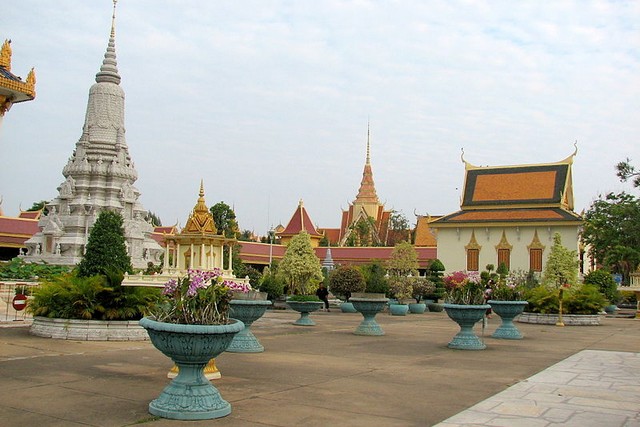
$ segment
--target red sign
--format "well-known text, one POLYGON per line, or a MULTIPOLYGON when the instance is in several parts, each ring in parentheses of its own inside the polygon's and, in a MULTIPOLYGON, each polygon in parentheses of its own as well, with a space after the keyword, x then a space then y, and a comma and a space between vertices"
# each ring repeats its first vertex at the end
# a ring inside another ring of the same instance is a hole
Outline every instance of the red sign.
POLYGON ((13 307, 16 311, 20 311, 22 310, 26 307, 27 297, 26 295, 22 294, 16 294, 12 302, 13 307))

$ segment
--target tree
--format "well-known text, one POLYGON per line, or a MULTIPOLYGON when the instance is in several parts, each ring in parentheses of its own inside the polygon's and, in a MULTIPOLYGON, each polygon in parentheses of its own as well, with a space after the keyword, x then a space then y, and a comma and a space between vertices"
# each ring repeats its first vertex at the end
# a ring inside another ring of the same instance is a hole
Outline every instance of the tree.
POLYGON ((369 246, 379 246, 380 244, 379 237, 377 233, 375 221, 373 217, 369 216, 365 218, 361 216, 355 223, 350 226, 350 233, 345 243, 346 246, 354 247, 356 246, 360 247, 369 246))
POLYGON ((626 284, 630 273, 636 271, 640 263, 640 200, 632 195, 623 192, 618 194, 610 193, 594 201, 589 209, 584 215, 584 224, 582 234, 582 241, 589 246, 589 254, 596 259, 598 263, 614 272, 622 274, 626 284))
POLYGON ((390 214, 389 223, 388 237, 386 243, 389 246, 395 246, 395 244, 403 240, 410 241, 410 231, 409 222, 405 215, 401 211, 392 210, 390 214))
POLYGON ((26 210, 29 211, 36 211, 43 210, 43 214, 46 215, 48 214, 48 210, 46 207, 46 203, 47 205, 48 201, 43 200, 38 202, 34 202, 30 208, 26 210))
POLYGON ((145 221, 150 222, 152 225, 157 227, 162 226, 162 222, 159 216, 154 213, 150 211, 146 213, 145 220, 145 221))
POLYGON ((640 187, 640 172, 636 172, 635 167, 631 165, 631 161, 628 157, 625 161, 620 162, 616 165, 617 175, 623 183, 630 179, 633 179, 632 183, 634 187, 640 187))
POLYGON ((395 245, 395 246, 387 263, 387 267, 391 276, 400 276, 417 275, 419 266, 417 253, 413 245, 408 242, 404 241, 395 245))
POLYGON ((234 238, 239 229, 235 213, 231 208, 231 207, 222 201, 220 201, 210 208, 210 211, 213 217, 218 233, 230 238, 234 238))
POLYGON ((366 287, 366 281, 361 271, 357 267, 351 266, 342 266, 330 273, 329 280, 329 289, 333 294, 342 296, 348 301, 353 292, 363 292, 366 287))
POLYGON ((562 245, 560 233, 554 233, 553 240, 553 244, 546 262, 542 279, 545 285, 552 288, 560 288, 567 284, 574 285, 578 283, 578 271, 579 263, 577 251, 569 249, 562 245))
POLYGON ((312 295, 315 293, 318 283, 322 282, 324 278, 322 274, 321 265, 312 248, 309 234, 303 231, 292 238, 278 267, 278 273, 288 287, 289 294, 297 295, 312 295))
POLYGON ((78 277, 86 277, 97 275, 112 276, 113 274, 120 275, 127 272, 132 274, 133 270, 130 257, 127 252, 123 228, 123 218, 119 213, 111 211, 103 210, 99 215, 90 233, 85 254, 78 266, 78 277))
POLYGON ((445 287, 443 279, 443 273, 445 270, 445 266, 439 259, 435 259, 430 263, 427 274, 430 281, 434 283, 435 287, 434 293, 431 295, 435 301, 444 296, 445 291, 445 287))
POLYGON ((366 284, 365 292, 372 293, 387 293, 389 289, 387 278, 385 277, 386 273, 384 266, 380 260, 374 260, 368 264, 362 265, 360 268, 365 278, 366 284))

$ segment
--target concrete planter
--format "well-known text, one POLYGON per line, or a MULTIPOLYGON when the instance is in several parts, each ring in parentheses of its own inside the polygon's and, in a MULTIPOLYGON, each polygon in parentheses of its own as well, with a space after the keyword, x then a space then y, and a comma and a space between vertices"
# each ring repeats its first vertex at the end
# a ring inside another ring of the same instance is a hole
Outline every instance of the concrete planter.
MULTIPOLYGON (((581 315, 563 314, 562 317, 565 326, 597 326, 601 324, 601 315, 581 315)), ((558 320, 558 314, 546 314, 523 312, 516 321, 522 323, 550 325, 555 325, 558 320)))
POLYGON ((139 325, 139 321, 111 321, 68 319, 50 318, 35 316, 29 331, 32 335, 49 338, 85 341, 144 341, 149 339, 146 330, 139 325))

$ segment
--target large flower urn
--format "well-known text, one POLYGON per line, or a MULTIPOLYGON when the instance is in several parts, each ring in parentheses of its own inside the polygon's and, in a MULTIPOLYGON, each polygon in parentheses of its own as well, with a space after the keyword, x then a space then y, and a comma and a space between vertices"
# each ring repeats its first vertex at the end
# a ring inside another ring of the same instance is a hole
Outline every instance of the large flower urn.
POLYGON ((487 302, 491 305, 492 311, 496 313, 501 319, 501 324, 492 335, 493 338, 506 339, 522 339, 523 335, 517 328, 513 322, 514 318, 522 313, 525 307, 529 303, 526 301, 512 301, 490 300, 487 302))
POLYGON ((314 312, 320 309, 324 304, 322 301, 287 301, 286 303, 291 309, 300 313, 300 317, 292 324, 299 326, 313 326, 317 324, 309 317, 309 313, 314 312))
POLYGON ((231 413, 231 405, 221 397, 220 393, 205 376, 203 371, 209 360, 218 356, 229 346, 235 334, 243 330, 244 325, 241 321, 233 319, 226 325, 190 325, 159 322, 146 317, 140 320, 140 325, 146 329, 153 345, 164 354, 173 360, 178 367, 178 374, 156 399, 149 404, 149 412, 153 415, 171 419, 184 420, 199 420, 223 417, 231 413))
POLYGON ((230 301, 230 316, 243 322, 245 326, 243 330, 236 334, 226 351, 230 352, 253 353, 263 352, 264 348, 255 336, 250 329, 252 323, 264 315, 265 311, 272 303, 268 300, 250 300, 234 299, 230 301))
POLYGON ((389 301, 383 294, 373 294, 369 296, 368 295, 351 297, 349 302, 352 302, 355 309, 363 315, 364 319, 353 333, 357 335, 378 336, 384 335, 384 331, 375 320, 377 313, 383 310, 389 301))
POLYGON ((473 330, 474 325, 483 318, 486 312, 491 306, 487 304, 477 305, 449 304, 445 302, 444 308, 448 316, 458 324, 461 330, 458 333, 448 344, 449 348, 464 350, 484 350, 486 346, 473 330))

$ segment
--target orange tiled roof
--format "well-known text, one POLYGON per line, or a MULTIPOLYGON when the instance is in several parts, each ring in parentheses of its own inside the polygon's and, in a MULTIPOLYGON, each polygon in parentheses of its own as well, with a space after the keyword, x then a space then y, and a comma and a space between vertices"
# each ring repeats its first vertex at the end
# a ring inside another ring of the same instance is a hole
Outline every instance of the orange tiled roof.
POLYGON ((558 208, 553 208, 541 209, 535 208, 533 209, 495 209, 464 211, 459 211, 441 218, 433 222, 438 225, 448 223, 485 222, 523 222, 546 221, 580 221, 580 217, 575 213, 558 208))
POLYGON ((429 224, 429 221, 437 219, 436 217, 421 216, 418 217, 415 231, 415 238, 414 238, 416 246, 433 247, 437 246, 437 240, 434 233, 429 224))
POLYGON ((467 207, 510 204, 555 204, 560 205, 562 196, 567 190, 567 179, 569 172, 569 164, 551 164, 549 165, 537 165, 488 168, 478 168, 467 170, 465 186, 462 205, 463 209, 467 207))

